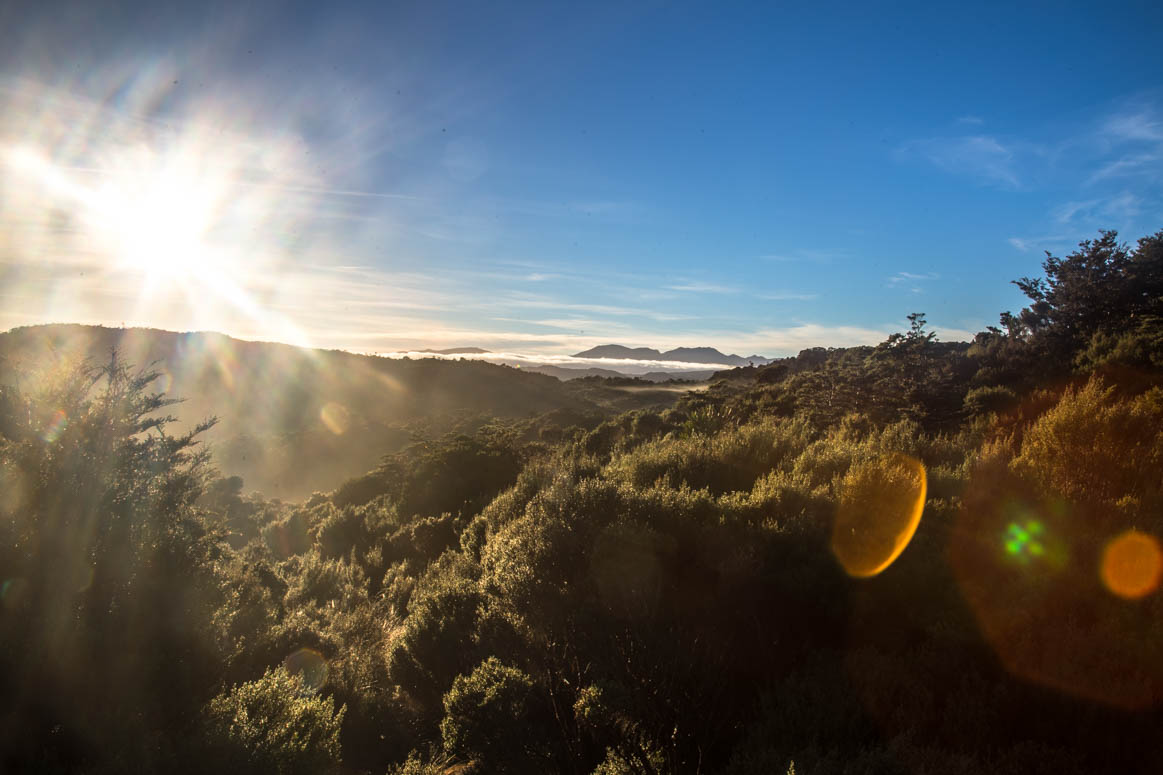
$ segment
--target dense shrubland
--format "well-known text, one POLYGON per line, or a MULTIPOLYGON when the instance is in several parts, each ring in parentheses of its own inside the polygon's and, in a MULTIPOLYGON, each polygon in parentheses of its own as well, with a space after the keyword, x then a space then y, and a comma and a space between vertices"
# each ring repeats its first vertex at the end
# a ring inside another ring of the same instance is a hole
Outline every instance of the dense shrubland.
POLYGON ((422 438, 334 490, 294 504, 267 500, 212 470, 196 429, 172 436, 150 372, 80 366, 0 391, 0 503, 2 763, 6 771, 141 772, 602 773, 1024 773, 1155 772, 1163 758, 1163 604, 1160 593, 1120 598, 1101 583, 1103 547, 1119 534, 1163 535, 1163 423, 1160 234, 1128 250, 1106 233, 1067 258, 1046 260, 1046 278, 1019 281, 1032 305, 966 345, 936 343, 921 316, 877 348, 815 349, 760 369, 737 369, 669 409, 532 421, 498 421, 422 438), (837 507, 878 482, 898 482, 900 455, 924 464, 928 486, 923 519, 907 550, 878 577, 850 579, 829 549, 837 507))

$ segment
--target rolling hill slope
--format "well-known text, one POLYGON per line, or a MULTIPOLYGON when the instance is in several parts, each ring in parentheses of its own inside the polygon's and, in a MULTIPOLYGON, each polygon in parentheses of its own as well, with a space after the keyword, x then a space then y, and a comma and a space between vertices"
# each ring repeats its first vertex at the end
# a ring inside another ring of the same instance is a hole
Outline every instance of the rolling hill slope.
POLYGON ((170 409, 183 428, 212 415, 220 420, 204 437, 213 449, 215 462, 224 474, 243 476, 247 489, 257 489, 269 496, 293 499, 333 487, 349 475, 371 469, 383 454, 403 447, 419 422, 437 432, 455 419, 479 414, 507 418, 524 418, 559 409, 587 412, 602 411, 597 403, 553 377, 475 360, 391 359, 342 352, 304 349, 281 344, 244 341, 213 333, 179 333, 149 329, 120 329, 75 325, 21 327, 0 335, 0 383, 27 385, 28 375, 53 369, 78 356, 97 364, 107 362, 114 347, 122 359, 137 366, 152 364, 162 375, 155 386, 183 402, 170 409))

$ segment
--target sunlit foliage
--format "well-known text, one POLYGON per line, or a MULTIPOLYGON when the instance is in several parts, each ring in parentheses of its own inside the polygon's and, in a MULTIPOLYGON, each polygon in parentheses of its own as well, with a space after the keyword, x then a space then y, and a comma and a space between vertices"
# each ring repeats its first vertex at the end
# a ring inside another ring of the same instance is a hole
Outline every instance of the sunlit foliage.
POLYGON ((205 709, 204 722, 210 763, 234 772, 275 773, 291 775, 325 772, 340 760, 339 730, 346 708, 336 709, 333 699, 318 696, 298 677, 279 667, 267 672, 259 679, 234 687, 228 692, 213 698, 205 709))
MULTIPOLYGON (((298 503, 265 498, 199 444, 209 422, 176 433, 154 373, 132 371, 116 357, 100 368, 69 362, 43 374, 5 373, 0 390, 0 767, 7 771, 112 772, 585 773, 1027 773, 1154 772, 1163 755, 1158 716, 1163 703, 1163 397, 1159 366, 1159 235, 1128 249, 1107 233, 1063 259, 1047 259, 1045 279, 1020 281, 1033 304, 967 344, 937 342, 919 313, 878 347, 809 350, 766 367, 735 370, 662 409, 597 410, 592 402, 564 408, 556 391, 529 418, 427 415, 406 440, 384 437, 378 464, 298 503)), ((305 435, 285 475, 361 432, 357 401, 292 394, 287 405, 327 436, 305 435)), ((458 377, 503 391, 508 375, 468 364, 458 377)), ((601 394, 600 380, 583 385, 585 397, 601 394)))

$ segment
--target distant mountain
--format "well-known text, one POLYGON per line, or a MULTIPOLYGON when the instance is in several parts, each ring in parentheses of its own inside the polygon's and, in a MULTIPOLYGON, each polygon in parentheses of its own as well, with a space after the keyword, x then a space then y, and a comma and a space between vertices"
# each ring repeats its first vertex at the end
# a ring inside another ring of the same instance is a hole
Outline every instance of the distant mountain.
POLYGON ((614 344, 597 347, 572 355, 576 358, 597 358, 672 361, 736 366, 763 365, 770 363, 771 359, 756 355, 744 357, 733 354, 727 355, 712 347, 682 347, 663 352, 646 347, 632 348, 614 344))
POLYGON ((469 354, 490 354, 489 350, 484 349, 477 347, 459 347, 439 350, 435 349, 427 349, 421 350, 418 352, 446 355, 469 354))
POLYGON ((620 345, 611 344, 596 347, 570 356, 578 358, 603 358, 649 360, 661 360, 661 351, 646 347, 630 348, 620 345))

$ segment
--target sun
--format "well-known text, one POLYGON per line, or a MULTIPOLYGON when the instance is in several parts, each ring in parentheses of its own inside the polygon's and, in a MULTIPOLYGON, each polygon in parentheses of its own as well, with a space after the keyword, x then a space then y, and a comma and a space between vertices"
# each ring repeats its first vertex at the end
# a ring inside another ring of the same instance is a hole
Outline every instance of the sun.
POLYGON ((216 192, 222 188, 183 160, 168 161, 154 157, 143 159, 130 158, 113 168, 94 191, 91 204, 85 215, 93 232, 99 235, 118 269, 143 273, 150 283, 198 280, 216 268, 215 250, 209 239, 216 206, 216 192))
POLYGON ((60 290, 51 301, 58 310, 81 309, 80 316, 109 321, 163 321, 172 328, 233 329, 299 343, 308 340, 284 311, 299 289, 279 271, 298 258, 285 242, 296 214, 303 211, 302 183, 313 179, 255 137, 214 131, 207 123, 191 121, 178 127, 125 127, 113 120, 107 138, 81 140, 63 150, 40 141, 0 146, 0 170, 20 181, 20 211, 29 225, 27 247, 68 268, 51 279, 60 290))
POLYGON ((93 249, 109 258, 111 269, 144 275, 150 287, 160 281, 178 282, 200 280, 220 268, 210 236, 227 183, 214 170, 181 153, 168 158, 144 148, 116 153, 95 169, 76 170, 57 166, 30 148, 16 148, 6 153, 7 161, 55 194, 81 223, 93 249))

